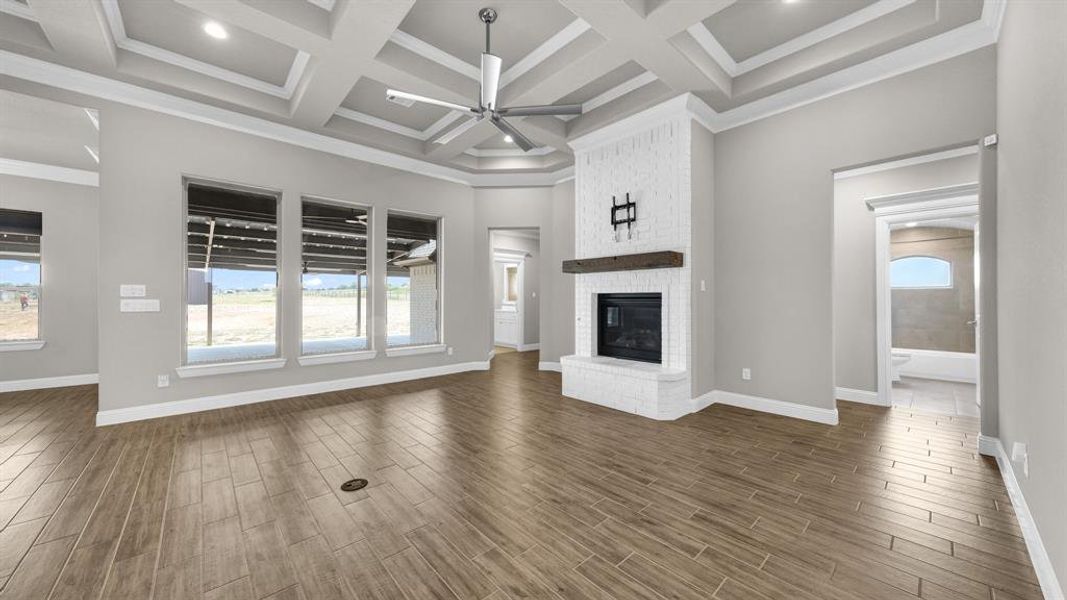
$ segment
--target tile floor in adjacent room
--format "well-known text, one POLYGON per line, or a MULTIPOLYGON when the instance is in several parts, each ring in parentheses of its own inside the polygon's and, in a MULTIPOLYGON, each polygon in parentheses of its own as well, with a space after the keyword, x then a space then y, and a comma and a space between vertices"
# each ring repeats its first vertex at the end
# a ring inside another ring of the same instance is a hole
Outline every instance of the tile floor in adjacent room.
POLYGON ((931 413, 980 418, 980 410, 977 401, 977 388, 975 384, 944 381, 911 377, 902 377, 902 381, 893 384, 892 395, 892 405, 931 413))

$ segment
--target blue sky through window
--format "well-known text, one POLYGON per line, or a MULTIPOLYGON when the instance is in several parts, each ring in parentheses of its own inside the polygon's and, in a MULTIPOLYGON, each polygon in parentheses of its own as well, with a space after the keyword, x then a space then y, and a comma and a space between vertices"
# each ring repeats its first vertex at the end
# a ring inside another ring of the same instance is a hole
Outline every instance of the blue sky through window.
POLYGON ((938 258, 925 256, 911 256, 894 259, 890 265, 890 280, 892 288, 952 288, 952 278, 951 263, 938 258))
POLYGON ((4 259, 0 261, 0 283, 11 284, 18 286, 35 285, 39 285, 40 281, 40 265, 36 263, 16 260, 4 259))

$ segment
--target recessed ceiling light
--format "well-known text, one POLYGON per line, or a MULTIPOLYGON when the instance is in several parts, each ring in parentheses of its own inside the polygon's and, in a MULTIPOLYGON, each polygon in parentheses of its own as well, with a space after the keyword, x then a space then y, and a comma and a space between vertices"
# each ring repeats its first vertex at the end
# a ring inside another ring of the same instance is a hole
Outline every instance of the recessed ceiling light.
POLYGON ((507 143, 513 143, 513 139, 512 136, 509 135, 505 135, 504 137, 504 141, 507 143))
POLYGON ((912 228, 910 227, 915 227, 919 224, 916 222, 907 222, 906 224, 905 222, 905 227, 912 228))
POLYGON ((783 3, 787 4, 796 3, 800 1, 798 0, 782 0, 783 3))
POLYGON ((217 39, 224 39, 228 38, 228 32, 220 23, 213 21, 208 21, 203 26, 203 31, 210 36, 217 39))

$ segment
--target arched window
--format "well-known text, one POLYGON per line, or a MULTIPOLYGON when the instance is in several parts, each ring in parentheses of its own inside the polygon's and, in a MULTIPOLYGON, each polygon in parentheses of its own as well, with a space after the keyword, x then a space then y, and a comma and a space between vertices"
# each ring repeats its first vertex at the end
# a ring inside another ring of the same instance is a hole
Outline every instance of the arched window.
POLYGON ((892 259, 890 266, 890 282, 892 288, 923 289, 941 289, 953 287, 952 272, 952 266, 950 262, 939 258, 928 256, 909 256, 892 259))

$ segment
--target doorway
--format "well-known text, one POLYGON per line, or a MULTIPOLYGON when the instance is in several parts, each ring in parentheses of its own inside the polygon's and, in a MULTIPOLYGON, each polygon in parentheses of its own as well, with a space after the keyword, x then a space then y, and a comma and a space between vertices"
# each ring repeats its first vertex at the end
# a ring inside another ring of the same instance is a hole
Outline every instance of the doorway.
POLYGON ((540 348, 540 234, 538 228, 490 229, 492 309, 492 337, 494 349, 493 354, 534 351, 540 348))
POLYGON ((978 241, 980 226, 977 183, 944 187, 872 198, 866 204, 874 212, 876 253, 877 391, 879 404, 926 412, 980 418, 979 372, 980 342, 980 257, 978 241))

